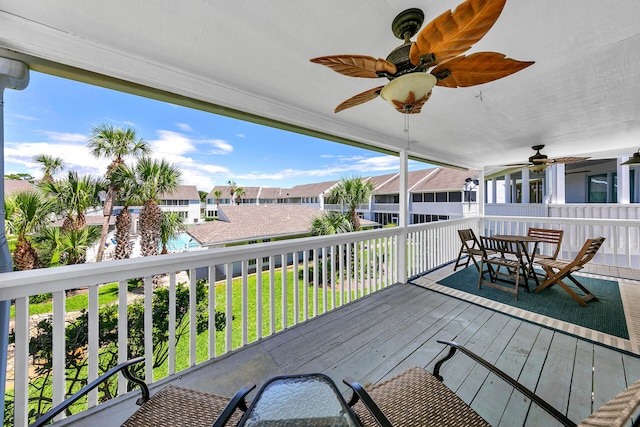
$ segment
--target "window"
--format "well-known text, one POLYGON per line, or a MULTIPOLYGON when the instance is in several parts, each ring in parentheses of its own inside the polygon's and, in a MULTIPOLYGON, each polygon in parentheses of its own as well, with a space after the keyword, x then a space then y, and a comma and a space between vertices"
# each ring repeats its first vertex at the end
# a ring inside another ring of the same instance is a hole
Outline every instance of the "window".
POLYGON ((609 182, 607 178, 607 174, 600 174, 588 176, 588 203, 607 203, 608 199, 607 195, 608 193, 609 182))
POLYGON ((424 193, 423 198, 424 202, 434 202, 435 200, 435 198, 434 193, 424 193))
POLYGON ((439 192, 435 194, 436 198, 436 202, 447 202, 447 193, 443 192, 439 192))
POLYGON ((412 201, 415 202, 422 202, 423 200, 423 194, 421 193, 413 193, 412 196, 412 201))
POLYGON ((459 190, 458 192, 448 192, 449 202, 462 202, 462 194, 459 190))

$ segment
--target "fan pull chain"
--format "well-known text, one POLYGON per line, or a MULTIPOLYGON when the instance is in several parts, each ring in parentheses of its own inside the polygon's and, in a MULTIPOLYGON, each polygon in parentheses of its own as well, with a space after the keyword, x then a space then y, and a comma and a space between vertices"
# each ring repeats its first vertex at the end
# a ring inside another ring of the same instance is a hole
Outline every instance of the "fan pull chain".
POLYGON ((405 123, 405 127, 403 131, 406 135, 407 137, 407 148, 408 150, 410 141, 409 122, 409 114, 405 114, 404 117, 405 123))

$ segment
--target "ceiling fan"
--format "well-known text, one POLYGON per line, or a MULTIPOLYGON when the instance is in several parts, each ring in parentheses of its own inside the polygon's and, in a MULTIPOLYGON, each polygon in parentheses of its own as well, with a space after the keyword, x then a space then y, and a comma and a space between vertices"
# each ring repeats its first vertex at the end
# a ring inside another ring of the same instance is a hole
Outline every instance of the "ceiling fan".
POLYGON ((392 27, 393 34, 404 42, 384 59, 369 56, 344 54, 311 58, 311 62, 326 66, 337 72, 351 77, 374 78, 386 77, 390 82, 351 97, 335 107, 336 113, 374 99, 379 96, 393 104, 397 111, 406 114, 417 114, 431 95, 431 90, 435 85, 452 88, 478 85, 505 77, 532 65, 534 61, 519 61, 508 58, 503 54, 492 52, 478 52, 466 56, 462 54, 468 50, 487 33, 501 14, 506 0, 466 0, 453 11, 446 11, 429 23, 418 33, 424 19, 424 13, 419 9, 414 8, 403 11, 393 20, 392 27), (416 42, 409 40, 417 33, 416 42))
POLYGON ((540 153, 540 152, 544 147, 544 145, 536 145, 531 147, 537 153, 528 158, 528 163, 513 164, 505 165, 512 167, 528 167, 533 172, 543 172, 549 165, 556 164, 565 164, 583 161, 589 159, 589 157, 565 157, 549 159, 547 155, 540 153))

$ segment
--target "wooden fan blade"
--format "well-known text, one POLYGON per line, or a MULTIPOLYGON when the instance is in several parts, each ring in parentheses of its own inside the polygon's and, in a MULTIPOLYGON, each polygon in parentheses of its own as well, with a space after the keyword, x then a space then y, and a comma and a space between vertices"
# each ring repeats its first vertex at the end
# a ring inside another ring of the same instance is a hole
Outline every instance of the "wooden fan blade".
POLYGON ((506 0, 467 0, 456 7, 454 12, 449 11, 445 12, 431 22, 418 33, 417 37, 410 50, 410 59, 414 66, 418 64, 421 56, 431 53, 435 55, 435 64, 441 63, 465 52, 485 35, 497 20, 503 10, 506 0))
POLYGON ((353 77, 372 78, 383 77, 385 72, 392 75, 398 70, 394 64, 384 59, 361 55, 334 55, 315 58, 310 59, 311 62, 326 66, 339 73, 353 77))
POLYGON ((480 52, 465 56, 460 56, 440 64, 433 69, 431 73, 438 78, 437 85, 451 88, 472 86, 489 82, 508 76, 521 70, 533 64, 533 61, 519 61, 508 58, 503 54, 492 52, 480 52))
POLYGON ((563 157, 561 158, 556 158, 552 159, 554 164, 555 163, 563 163, 563 164, 583 161, 588 159, 591 157, 563 157))
POLYGON ((384 86, 380 86, 375 88, 374 88, 356 95, 344 101, 335 108, 335 113, 337 113, 348 108, 356 106, 374 99, 379 96, 381 91, 384 86))

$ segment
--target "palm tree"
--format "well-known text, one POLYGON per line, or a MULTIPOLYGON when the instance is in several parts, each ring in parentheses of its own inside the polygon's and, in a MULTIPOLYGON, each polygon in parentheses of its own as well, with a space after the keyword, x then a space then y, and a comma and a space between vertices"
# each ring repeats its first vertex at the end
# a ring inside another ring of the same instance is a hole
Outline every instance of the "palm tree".
POLYGON ((360 221, 356 211, 357 205, 368 202, 374 187, 373 182, 364 180, 358 176, 353 178, 342 178, 338 184, 330 191, 328 197, 329 203, 335 203, 340 204, 348 210, 349 217, 355 231, 360 230, 360 221))
POLYGON ((335 212, 328 212, 312 218, 311 231, 312 235, 330 235, 355 231, 349 217, 343 213, 335 212))
POLYGON ((43 176, 41 181, 46 182, 53 182, 54 178, 53 177, 55 174, 63 170, 64 166, 63 159, 59 157, 55 157, 45 154, 42 154, 34 156, 34 160, 39 163, 40 163, 43 171, 43 176))
POLYGON ((136 180, 140 190, 140 198, 145 201, 139 217, 139 230, 141 237, 141 252, 142 256, 157 255, 158 251, 160 236, 160 228, 162 220, 162 212, 157 204, 157 199, 160 194, 174 192, 180 184, 181 171, 171 164, 163 160, 157 161, 146 157, 139 160, 135 168, 136 180))
POLYGON ((134 169, 126 165, 121 165, 112 171, 111 181, 114 181, 116 186, 119 190, 118 197, 123 205, 121 210, 116 217, 116 230, 115 234, 116 246, 114 256, 115 259, 126 259, 130 257, 132 247, 129 244, 132 221, 131 213, 129 211, 129 206, 133 204, 144 203, 140 200, 138 183, 134 169))
POLYGON ((66 179, 49 182, 41 182, 40 187, 45 194, 52 197, 54 207, 57 213, 65 215, 65 219, 62 228, 66 230, 74 229, 79 230, 85 227, 86 223, 84 213, 91 208, 98 208, 101 204, 100 195, 107 187, 107 183, 102 179, 87 176, 81 177, 74 171, 69 171, 66 179))
POLYGON ((243 187, 237 187, 236 186, 235 191, 236 204, 239 205, 241 204, 242 197, 247 194, 246 193, 243 187))
POLYGON ((62 231, 60 235, 60 258, 63 263, 68 265, 85 263, 87 249, 93 245, 100 238, 101 230, 99 226, 89 226, 79 230, 74 229, 70 230, 62 231))
POLYGON ((168 254, 167 245, 169 240, 178 236, 180 232, 184 230, 183 217, 176 212, 162 212, 162 220, 160 228, 160 239, 162 246, 161 254, 168 254))
POLYGON ((222 195, 222 191, 218 189, 216 190, 214 190, 213 195, 216 201, 216 205, 219 205, 222 195))
POLYGON ((46 225, 49 221, 49 215, 52 209, 51 202, 37 192, 31 191, 29 192, 19 192, 5 199, 5 219, 8 232, 17 236, 17 241, 13 256, 15 267, 19 270, 27 270, 39 268, 40 264, 37 252, 30 242, 30 236, 46 225))
POLYGON ((234 194, 236 190, 236 185, 235 181, 231 180, 228 180, 228 185, 230 186, 229 193, 230 191, 230 195, 231 203, 233 203, 234 198, 234 194))
POLYGON ((105 178, 110 181, 104 202, 103 211, 103 221, 99 247, 96 257, 96 263, 102 260, 111 217, 114 204, 117 198, 118 188, 111 179, 114 172, 119 166, 124 164, 126 157, 138 157, 149 154, 149 145, 142 138, 138 139, 135 130, 128 128, 127 129, 115 128, 110 125, 103 124, 92 129, 88 145, 93 156, 97 158, 101 158, 112 159, 105 174, 105 178))

